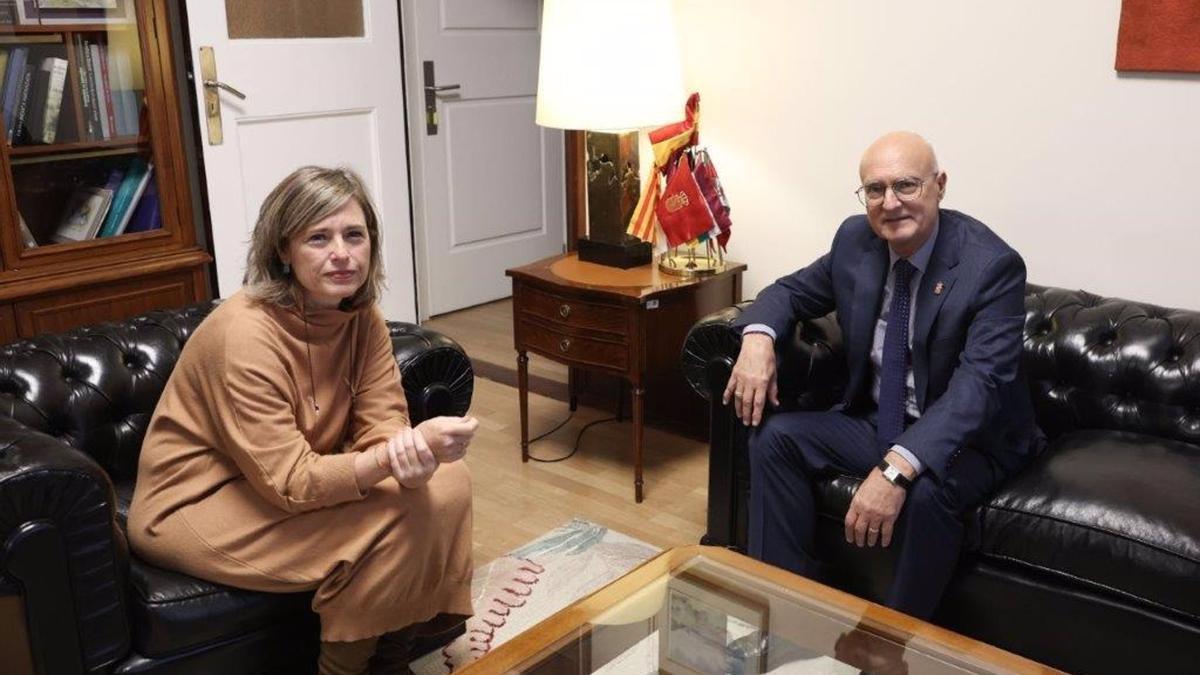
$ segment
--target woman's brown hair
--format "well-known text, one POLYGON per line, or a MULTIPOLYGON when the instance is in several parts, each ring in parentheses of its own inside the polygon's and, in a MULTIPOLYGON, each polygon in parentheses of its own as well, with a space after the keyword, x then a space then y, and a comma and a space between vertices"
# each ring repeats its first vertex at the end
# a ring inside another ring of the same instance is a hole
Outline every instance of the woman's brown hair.
POLYGON ((351 199, 356 200, 363 212, 370 242, 370 258, 366 281, 352 296, 342 303, 343 309, 356 308, 377 303, 385 283, 381 260, 379 226, 377 214, 361 178, 352 170, 345 167, 329 168, 314 166, 306 166, 296 170, 277 185, 263 201, 251 239, 243 283, 248 295, 257 300, 285 307, 295 305, 299 292, 296 281, 284 265, 281 255, 291 238, 302 233, 310 226, 334 214, 351 199))

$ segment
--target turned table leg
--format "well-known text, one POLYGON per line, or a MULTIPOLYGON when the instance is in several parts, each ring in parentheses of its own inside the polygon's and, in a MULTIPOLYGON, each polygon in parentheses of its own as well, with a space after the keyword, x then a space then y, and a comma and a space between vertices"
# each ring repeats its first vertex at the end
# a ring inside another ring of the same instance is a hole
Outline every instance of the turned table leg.
POLYGON ((519 351, 517 359, 518 365, 518 380, 521 438, 521 448, 522 462, 529 462, 528 421, 528 357, 526 351, 519 351))

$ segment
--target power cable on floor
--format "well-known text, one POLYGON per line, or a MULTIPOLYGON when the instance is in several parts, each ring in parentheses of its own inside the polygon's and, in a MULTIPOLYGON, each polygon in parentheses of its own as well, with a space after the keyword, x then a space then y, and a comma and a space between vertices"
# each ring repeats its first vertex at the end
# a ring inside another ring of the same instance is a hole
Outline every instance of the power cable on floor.
MULTIPOLYGON (((579 431, 576 437, 572 450, 567 454, 561 457, 550 459, 545 459, 536 457, 531 453, 529 453, 529 459, 536 462, 545 463, 552 463, 564 461, 575 455, 579 449, 581 440, 585 431, 594 425, 617 420, 616 416, 595 420, 584 425, 579 431)), ((548 431, 541 434, 529 441, 529 445, 541 440, 557 431, 567 424, 574 416, 576 411, 572 410, 564 420, 548 431)))

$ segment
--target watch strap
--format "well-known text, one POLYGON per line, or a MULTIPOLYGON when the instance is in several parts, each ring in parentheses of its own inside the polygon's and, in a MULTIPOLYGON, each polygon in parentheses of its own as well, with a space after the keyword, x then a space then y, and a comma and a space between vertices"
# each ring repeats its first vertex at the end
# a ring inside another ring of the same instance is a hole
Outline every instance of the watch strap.
POLYGON ((912 485, 912 480, 896 467, 884 459, 879 463, 878 467, 883 474, 884 478, 893 484, 898 486, 906 490, 912 485))

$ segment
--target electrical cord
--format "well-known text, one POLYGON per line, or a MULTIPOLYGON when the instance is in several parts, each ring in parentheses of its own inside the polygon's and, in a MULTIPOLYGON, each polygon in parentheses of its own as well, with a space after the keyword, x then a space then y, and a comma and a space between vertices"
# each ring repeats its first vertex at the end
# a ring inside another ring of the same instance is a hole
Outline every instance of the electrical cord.
MULTIPOLYGON (((588 423, 581 428, 576 437, 572 450, 567 454, 561 457, 550 459, 545 459, 536 457, 530 452, 529 459, 536 462, 545 463, 554 463, 563 461, 570 458, 576 454, 579 449, 581 440, 585 431, 591 427, 598 424, 618 420, 616 416, 599 419, 588 423)), ((565 419, 548 431, 537 436, 529 441, 529 445, 541 440, 557 431, 567 424, 575 416, 575 411, 571 411, 565 419)))

